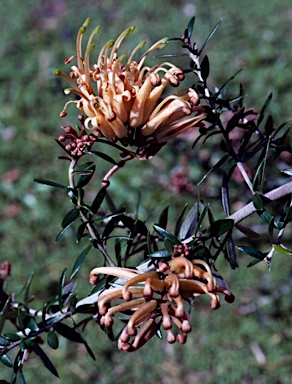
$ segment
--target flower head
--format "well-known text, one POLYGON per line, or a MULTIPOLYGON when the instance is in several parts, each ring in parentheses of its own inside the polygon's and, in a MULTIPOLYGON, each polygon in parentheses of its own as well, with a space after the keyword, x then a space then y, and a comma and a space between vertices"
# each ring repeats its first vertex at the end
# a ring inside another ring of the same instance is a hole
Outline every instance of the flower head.
POLYGON ((90 60, 95 46, 92 42, 95 35, 99 33, 100 27, 96 28, 90 36, 84 54, 82 40, 90 21, 88 18, 78 32, 76 55, 66 59, 65 63, 71 63, 75 57, 78 64, 72 66, 69 78, 59 70, 55 70, 55 75, 62 75, 72 87, 65 90, 66 94, 76 93, 80 99, 68 101, 60 115, 65 117, 68 104, 74 104, 85 116, 85 128, 92 131, 98 137, 102 136, 111 141, 119 140, 127 145, 147 146, 149 137, 154 138, 155 143, 163 143, 192 127, 200 125, 205 116, 203 108, 199 106, 199 99, 197 93, 192 89, 186 89, 173 94, 163 99, 162 94, 168 84, 177 87, 184 78, 184 72, 168 61, 150 68, 144 64, 146 57, 152 52, 165 46, 167 38, 161 39, 144 52, 138 61, 134 61, 134 56, 139 49, 144 47, 145 42, 139 43, 127 59, 119 54, 120 47, 125 37, 132 33, 136 27, 127 28, 115 41, 109 40, 101 49, 96 62, 91 65, 90 60))
POLYGON ((167 342, 172 343, 177 342, 184 344, 191 329, 187 313, 184 308, 184 299, 191 299, 204 293, 211 297, 210 307, 215 310, 220 306, 218 293, 224 293, 226 301, 230 302, 234 301, 234 296, 227 288, 218 286, 215 278, 208 264, 202 260, 190 260, 183 256, 174 257, 168 262, 160 261, 158 270, 142 273, 137 270, 115 267, 103 267, 92 269, 90 276, 90 283, 96 284, 99 274, 112 275, 127 280, 122 287, 117 286, 106 289, 98 296, 98 308, 101 324, 108 328, 112 328, 114 315, 119 312, 131 314, 129 319, 119 338, 118 347, 122 350, 130 352, 142 347, 147 341, 157 333, 162 325, 167 334, 167 342), (120 301, 112 305, 116 300, 120 301))

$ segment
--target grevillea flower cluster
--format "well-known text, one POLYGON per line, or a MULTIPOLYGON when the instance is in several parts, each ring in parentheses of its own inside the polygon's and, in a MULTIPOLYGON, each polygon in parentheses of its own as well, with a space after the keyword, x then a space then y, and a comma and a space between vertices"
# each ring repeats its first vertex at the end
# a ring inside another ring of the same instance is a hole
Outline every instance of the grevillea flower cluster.
POLYGON ((218 293, 223 293, 227 302, 233 302, 234 296, 227 288, 219 286, 209 266, 205 261, 198 259, 190 260, 184 256, 173 257, 170 261, 160 261, 157 270, 143 273, 135 269, 115 267, 99 267, 92 270, 90 274, 90 284, 97 284, 100 274, 115 276, 126 280, 123 286, 110 287, 101 292, 98 298, 98 310, 100 317, 100 323, 111 330, 114 322, 113 316, 118 313, 130 313, 130 317, 119 338, 118 347, 122 350, 129 352, 139 349, 162 328, 167 332, 167 342, 172 343, 176 341, 183 345, 187 339, 187 334, 192 330, 185 307, 186 301, 207 293, 211 298, 210 307, 216 310, 220 305, 218 293))
POLYGON ((104 137, 113 142, 119 140, 125 145, 137 145, 142 148, 148 145, 149 137, 153 138, 155 143, 164 143, 192 127, 203 126, 202 120, 206 117, 204 110, 199 104, 199 98, 195 90, 190 88, 181 90, 164 98, 162 96, 167 85, 177 87, 184 78, 184 72, 174 64, 167 62, 151 67, 145 65, 145 60, 150 53, 165 46, 167 38, 161 39, 153 45, 135 62, 134 57, 139 49, 144 47, 145 41, 136 46, 128 58, 119 54, 121 45, 126 36, 132 33, 136 27, 127 28, 115 41, 110 40, 101 48, 96 62, 90 63, 95 46, 92 42, 95 35, 99 33, 100 27, 96 28, 90 36, 84 54, 82 47, 82 40, 90 21, 88 18, 78 32, 76 55, 66 59, 65 63, 70 64, 76 57, 77 64, 72 66, 70 76, 66 75, 59 70, 55 70, 55 75, 64 77, 72 88, 65 89, 65 93, 78 95, 79 99, 69 100, 60 115, 66 117, 68 105, 73 104, 85 115, 84 127, 98 137, 104 137))

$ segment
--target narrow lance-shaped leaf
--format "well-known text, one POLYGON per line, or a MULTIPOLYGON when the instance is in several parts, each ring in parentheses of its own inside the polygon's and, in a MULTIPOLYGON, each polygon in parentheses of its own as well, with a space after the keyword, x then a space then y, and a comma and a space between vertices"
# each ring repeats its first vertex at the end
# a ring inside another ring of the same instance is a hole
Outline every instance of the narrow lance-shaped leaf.
POLYGON ((182 225, 182 224, 184 217, 185 212, 188 205, 187 203, 186 203, 177 220, 175 227, 174 236, 182 238, 179 235, 182 225))
POLYGON ((208 42, 214 34, 220 25, 221 23, 221 19, 216 25, 208 36, 203 45, 200 51, 199 50, 199 55, 201 54, 208 42))
POLYGON ((80 176, 80 177, 77 182, 76 187, 77 188, 82 188, 88 184, 92 177, 95 171, 95 165, 93 165, 87 170, 91 172, 90 173, 85 175, 80 176))
POLYGON ((266 100, 264 105, 260 113, 260 115, 258 119, 257 125, 259 128, 259 126, 263 119, 265 114, 265 112, 269 105, 271 101, 272 97, 272 93, 270 93, 270 94, 266 100))
POLYGON ((226 161, 229 157, 229 154, 228 154, 224 156, 207 172, 207 173, 200 181, 197 185, 199 186, 209 175, 209 174, 215 170, 216 170, 222 166, 226 161))
POLYGON ((167 206, 161 213, 159 218, 158 225, 162 228, 166 229, 168 220, 168 216, 169 206, 167 206))
POLYGON ((76 275, 83 263, 87 255, 92 247, 92 244, 91 244, 83 250, 76 260, 72 269, 71 275, 70 277, 71 279, 76 275))
POLYGON ((154 224, 153 227, 155 230, 162 238, 164 241, 167 237, 173 244, 181 244, 180 240, 178 239, 173 235, 169 232, 162 228, 157 225, 154 224))
POLYGON ((105 160, 106 161, 107 161, 114 165, 117 165, 117 162, 112 158, 108 155, 104 153, 99 151, 95 151, 91 150, 89 153, 89 154, 93 154, 105 160))
POLYGON ((33 181, 39 184, 47 185, 47 186, 55 188, 66 189, 67 187, 58 183, 52 181, 40 179, 33 179, 33 181))
POLYGON ((228 236, 227 241, 227 251, 229 259, 229 262, 232 270, 234 270, 238 267, 236 253, 235 245, 232 237, 231 232, 228 236))
POLYGON ((62 273, 59 284, 58 289, 58 297, 59 309, 62 310, 63 302, 62 297, 62 293, 65 282, 67 270, 67 268, 66 267, 62 273))
POLYGON ((228 187, 227 176, 225 172, 224 174, 222 184, 221 192, 222 196, 222 203, 226 216, 230 216, 230 207, 229 198, 228 187))
POLYGON ((207 230, 207 236, 212 237, 218 237, 232 229, 234 222, 232 219, 220 219, 222 220, 217 220, 213 222, 207 230))
POLYGON ((49 358, 48 357, 39 345, 40 344, 35 343, 33 346, 33 348, 36 353, 41 359, 44 365, 51 373, 57 377, 59 377, 58 373, 56 369, 49 358))
POLYGON ((181 227, 180 231, 179 236, 181 240, 184 240, 188 238, 193 235, 198 225, 198 218, 199 210, 198 203, 195 203, 189 212, 181 227))

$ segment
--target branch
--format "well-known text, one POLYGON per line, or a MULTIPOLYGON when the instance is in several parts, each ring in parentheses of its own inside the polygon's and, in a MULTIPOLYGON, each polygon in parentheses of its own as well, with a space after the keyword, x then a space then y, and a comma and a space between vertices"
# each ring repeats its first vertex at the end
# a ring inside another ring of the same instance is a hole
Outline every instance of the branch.
MULTIPOLYGON (((267 198, 270 201, 276 201, 281 198, 287 195, 292 194, 292 181, 279 187, 263 195, 263 197, 267 198)), ((234 220, 234 224, 236 224, 243 220, 252 214, 256 212, 256 208, 254 207, 253 202, 251 202, 245 206, 227 218, 234 220)))

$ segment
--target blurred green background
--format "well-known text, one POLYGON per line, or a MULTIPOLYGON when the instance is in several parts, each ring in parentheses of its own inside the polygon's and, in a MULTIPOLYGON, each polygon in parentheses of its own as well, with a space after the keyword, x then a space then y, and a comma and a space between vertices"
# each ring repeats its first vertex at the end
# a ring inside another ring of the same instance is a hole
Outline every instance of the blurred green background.
MULTIPOLYGON (((120 32, 133 24, 137 26, 135 33, 126 39, 123 48, 125 52, 142 40, 147 40, 147 46, 164 36, 180 37, 190 18, 196 16, 193 39, 200 45, 221 18, 222 24, 208 45, 207 50, 211 65, 211 78, 214 86, 221 85, 240 68, 244 67, 234 84, 243 83, 247 94, 246 103, 251 107, 260 108, 271 91, 274 95, 270 110, 280 124, 291 116, 292 57, 291 38, 292 5, 290 0, 243 1, 188 0, 132 1, 51 0, 1 1, 0 26, 1 37, 0 52, 0 130, 1 148, 0 177, 0 215, 1 261, 8 260, 12 263, 12 274, 7 291, 16 291, 23 287, 32 270, 35 275, 32 285, 32 292, 36 297, 35 305, 39 306, 56 293, 56 285, 65 266, 70 269, 85 244, 76 246, 70 232, 56 244, 54 240, 60 229, 61 221, 71 204, 61 191, 34 184, 32 178, 41 178, 66 183, 66 167, 56 157, 63 153, 54 140, 61 133, 60 126, 77 122, 70 119, 70 110, 65 122, 58 117, 67 99, 62 91, 67 85, 51 74, 56 67, 65 70, 63 59, 75 53, 75 40, 78 29, 87 17, 91 17, 93 27, 100 24, 101 31, 95 42, 100 47, 108 40, 116 38, 120 32)), ((190 383, 268 383, 289 384, 292 380, 291 287, 290 294, 278 295, 277 300, 273 299, 273 292, 289 283, 291 276, 291 261, 288 256, 277 255, 270 273, 262 264, 247 270, 248 258, 239 257, 240 268, 231 273, 227 264, 222 263, 222 271, 237 299, 233 306, 222 303, 221 310, 212 313, 206 300, 198 301, 192 320, 193 330, 185 346, 169 345, 164 341, 153 340, 136 354, 126 354, 117 350, 96 325, 91 325, 84 334, 97 357, 96 363, 92 361, 82 346, 71 344, 60 337, 60 349, 48 352, 60 375, 60 380, 54 378, 42 365, 37 356, 31 356, 24 371, 28 383, 34 382, 36 377, 44 383, 78 383, 123 384, 128 382, 173 384, 190 383), (240 308, 260 298, 270 298, 272 302, 256 311, 243 315, 240 308)), ((141 190, 141 215, 157 206, 161 208, 170 203, 174 218, 186 203, 193 204, 194 198, 191 192, 173 195, 170 171, 174 169, 179 160, 165 147, 153 161, 136 163, 124 168, 112 183, 111 190, 119 206, 126 202, 130 210, 135 207, 138 195, 141 190)), ((87 280, 88 271, 100 262, 100 255, 90 254, 77 277, 80 297, 89 291, 87 280)), ((0 379, 9 379, 11 370, 1 365, 0 379)), ((195 167, 190 174, 195 185, 200 179, 200 172, 195 167)), ((176 52, 180 46, 173 44, 166 47, 165 52, 176 52)), ((101 165, 98 176, 102 177, 106 165, 101 165)), ((97 176, 95 187, 99 188, 97 176)), ((268 251, 263 242, 263 251, 268 251)), ((153 221, 158 220, 154 212, 153 221)))

